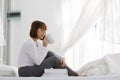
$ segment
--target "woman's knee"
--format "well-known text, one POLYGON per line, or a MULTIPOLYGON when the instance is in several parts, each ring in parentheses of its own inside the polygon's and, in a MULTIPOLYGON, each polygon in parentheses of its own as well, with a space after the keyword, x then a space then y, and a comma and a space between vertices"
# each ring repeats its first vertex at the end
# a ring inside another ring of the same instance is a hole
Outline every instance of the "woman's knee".
POLYGON ((58 57, 55 56, 51 57, 55 60, 59 60, 58 57))
POLYGON ((54 62, 61 64, 60 63, 60 59, 58 57, 54 56, 55 57, 52 57, 54 62))
POLYGON ((54 57, 55 56, 53 52, 52 51, 48 51, 47 56, 46 55, 45 59, 52 57, 54 57))

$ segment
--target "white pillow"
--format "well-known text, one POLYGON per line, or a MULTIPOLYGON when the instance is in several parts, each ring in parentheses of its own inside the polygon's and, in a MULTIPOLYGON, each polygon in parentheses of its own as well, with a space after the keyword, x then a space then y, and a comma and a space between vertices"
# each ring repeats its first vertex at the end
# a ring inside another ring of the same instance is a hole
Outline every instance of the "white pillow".
POLYGON ((120 53, 118 54, 110 54, 106 56, 105 55, 106 62, 108 66, 110 73, 108 74, 120 74, 120 53))
POLYGON ((96 65, 92 68, 88 70, 87 75, 93 76, 98 75, 107 75, 108 71, 108 68, 106 64, 104 63, 100 63, 102 64, 96 65))
POLYGON ((14 67, 13 67, 6 65, 2 65, 1 63, 0 68, 0 76, 4 76, 8 77, 12 76, 11 77, 17 76, 17 72, 15 71, 14 67))
POLYGON ((101 59, 96 60, 88 63, 78 70, 78 72, 80 75, 93 76, 102 75, 106 75, 109 71, 106 63, 104 59, 105 58, 101 58, 101 59))

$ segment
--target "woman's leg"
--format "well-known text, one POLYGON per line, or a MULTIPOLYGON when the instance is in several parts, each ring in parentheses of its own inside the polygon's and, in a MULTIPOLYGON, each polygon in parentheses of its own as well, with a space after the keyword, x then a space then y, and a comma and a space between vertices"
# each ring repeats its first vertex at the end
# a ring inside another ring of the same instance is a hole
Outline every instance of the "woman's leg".
POLYGON ((60 59, 56 57, 50 57, 52 58, 48 58, 48 59, 43 61, 43 62, 40 66, 43 70, 42 72, 44 73, 44 69, 45 69, 49 68, 47 69, 51 68, 51 66, 56 69, 59 69, 57 68, 62 69, 67 69, 69 77, 70 76, 78 76, 78 73, 75 72, 67 66, 63 68, 63 67, 60 66, 61 62, 60 64, 60 59), (50 61, 49 62, 49 60, 50 60, 50 61))
POLYGON ((78 76, 78 73, 77 73, 71 69, 67 66, 64 68, 68 70, 68 75, 71 76, 78 76))
MULTIPOLYGON (((27 76, 36 76, 36 75, 39 75, 40 76, 39 74, 41 74, 42 75, 42 72, 41 73, 38 73, 36 72, 38 70, 38 66, 37 65, 33 65, 33 66, 25 66, 25 67, 22 67, 18 69, 19 76, 26 76, 27 77, 27 76), (31 74, 30 72, 27 71, 32 71, 32 73, 34 73, 34 74, 31 74), (34 71, 35 71, 35 72, 34 71)), ((45 57, 45 59, 43 60, 50 58, 50 57, 54 57, 55 56, 54 53, 52 51, 48 51, 47 56, 45 57)), ((50 59, 49 61, 51 61, 50 59)), ((46 63, 45 64, 46 64, 46 63)))
MULTIPOLYGON (((68 71, 68 75, 71 76, 77 76, 79 75, 67 66, 65 67, 68 71)), ((58 57, 57 56, 55 56, 53 52, 51 51, 50 50, 47 54, 47 55, 45 59, 52 57, 55 57, 53 56, 58 57)), ((57 59, 58 62, 60 62, 58 60, 60 59, 57 59)), ((58 63, 58 65, 59 64, 61 63, 58 63)), ((60 68, 62 68, 61 66, 60 68)), ((60 66, 61 65, 59 65, 59 66, 60 66)))
POLYGON ((54 57, 55 56, 53 52, 52 51, 48 51, 47 56, 46 55, 45 59, 52 57, 54 57))
POLYGON ((34 76, 39 77, 43 75, 44 71, 44 69, 48 69, 53 67, 56 68, 60 68, 59 63, 57 59, 57 57, 52 57, 45 59, 40 65, 36 65, 30 66, 20 67, 18 70, 19 76, 26 77, 34 76))
MULTIPOLYGON (((53 68, 51 67, 58 69, 56 68, 61 68, 62 69, 61 65, 60 67, 60 62, 59 58, 55 57, 51 57, 46 59, 39 65, 29 66, 28 66, 20 68, 19 67, 19 71, 17 72, 19 72, 19 76, 28 77, 30 76, 34 76, 39 77, 43 75, 44 71, 44 69, 46 69, 53 68)), ((63 69, 67 69, 68 71, 68 75, 71 76, 77 76, 79 75, 68 67, 67 66, 63 69)))

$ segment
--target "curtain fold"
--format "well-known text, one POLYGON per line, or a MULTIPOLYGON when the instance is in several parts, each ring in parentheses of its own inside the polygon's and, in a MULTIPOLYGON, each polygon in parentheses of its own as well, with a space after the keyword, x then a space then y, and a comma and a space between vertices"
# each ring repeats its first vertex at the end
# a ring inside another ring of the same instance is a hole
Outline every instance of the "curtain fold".
POLYGON ((106 11, 103 15, 102 19, 97 23, 97 27, 99 31, 99 35, 101 40, 110 42, 111 43, 116 44, 120 44, 120 0, 108 0, 109 4, 106 11))
POLYGON ((86 4, 85 2, 83 9, 82 7, 81 13, 79 17, 77 22, 73 28, 67 40, 66 41, 66 42, 61 49, 58 50, 61 55, 65 53, 66 51, 67 50, 73 46, 81 37, 82 39, 82 37, 91 27, 95 25, 98 20, 99 20, 103 13, 105 8, 104 9, 105 4, 104 6, 104 0, 86 0, 86 4))
POLYGON ((105 55, 112 53, 119 53, 120 51, 120 43, 119 45, 120 39, 120 0, 80 0, 63 0, 62 11, 63 15, 63 26, 62 28, 64 29, 63 38, 65 38, 63 42, 66 41, 63 45, 59 50, 59 51, 66 59, 67 64, 73 69, 76 70, 78 69, 86 63, 100 58, 104 56, 105 55), (79 6, 80 5, 82 6, 79 6))
POLYGON ((3 31, 3 27, 1 19, 1 14, 0 17, 0 46, 6 45, 5 44, 5 43, 3 31))
POLYGON ((3 16, 4 18, 3 12, 4 14, 4 8, 2 7, 4 7, 3 3, 4 5, 4 0, 1 0, 0 7, 0 46, 6 45, 5 39, 4 38, 4 34, 3 25, 4 21, 3 16))

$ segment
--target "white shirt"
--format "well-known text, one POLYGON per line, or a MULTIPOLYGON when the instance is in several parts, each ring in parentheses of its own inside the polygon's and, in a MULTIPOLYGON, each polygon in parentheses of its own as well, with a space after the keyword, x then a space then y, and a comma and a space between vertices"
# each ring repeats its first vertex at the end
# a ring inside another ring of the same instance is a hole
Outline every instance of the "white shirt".
POLYGON ((30 39, 26 41, 22 47, 22 48, 19 54, 18 63, 18 67, 29 66, 31 66, 35 64, 38 65, 40 65, 46 56, 48 52, 48 48, 41 45, 41 44, 38 39, 38 46, 37 48, 36 44, 32 38, 30 38, 30 39))

